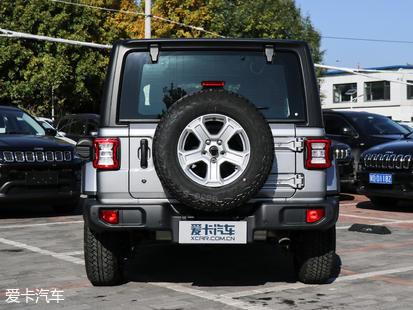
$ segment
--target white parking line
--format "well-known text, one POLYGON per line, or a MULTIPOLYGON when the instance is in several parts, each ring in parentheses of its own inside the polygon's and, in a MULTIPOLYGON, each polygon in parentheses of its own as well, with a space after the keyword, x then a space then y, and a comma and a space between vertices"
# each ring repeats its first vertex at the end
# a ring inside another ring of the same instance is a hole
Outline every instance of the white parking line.
POLYGON ((58 253, 33 246, 23 243, 3 238, 0 238, 0 243, 6 244, 12 246, 19 248, 25 249, 33 252, 49 256, 65 261, 70 262, 75 264, 84 265, 84 260, 67 255, 63 253, 58 253))
POLYGON ((58 253, 61 254, 70 256, 83 255, 84 253, 84 251, 70 251, 72 252, 68 252, 58 253))
MULTIPOLYGON (((216 294, 201 290, 188 287, 180 284, 172 283, 148 282, 148 284, 187 294, 201 298, 217 302, 240 309, 251 310, 257 310, 270 309, 263 305, 251 305, 251 304, 234 298, 244 297, 252 295, 273 292, 278 292, 288 290, 319 286, 317 285, 308 285, 300 283, 295 283, 275 286, 224 294, 216 294)), ((84 260, 70 256, 67 254, 79 253, 83 251, 76 251, 64 253, 58 253, 4 238, 0 238, 0 243, 28 250, 37 253, 49 256, 79 265, 84 265, 84 260)), ((404 267, 375 271, 344 276, 337 278, 334 283, 339 282, 351 281, 386 275, 413 271, 413 266, 408 266, 404 267)))
MULTIPOLYGON (((273 292, 277 292, 294 289, 298 289, 310 287, 321 286, 319 285, 308 285, 301 283, 292 283, 294 284, 289 284, 278 286, 269 287, 260 289, 249 290, 232 293, 222 295, 220 296, 235 298, 243 297, 258 294, 273 292)), ((336 279, 333 283, 358 280, 363 279, 379 276, 388 275, 399 273, 408 272, 413 271, 413 266, 408 266, 404 267, 377 271, 362 273, 351 275, 343 276, 336 279)))
POLYGON ((222 295, 214 294, 209 292, 196 289, 173 283, 160 283, 154 282, 156 283, 149 282, 148 284, 176 291, 177 292, 183 293, 205 299, 221 303, 230 306, 235 307, 240 309, 251 310, 257 310, 270 309, 262 305, 252 305, 246 302, 222 295))
POLYGON ((73 221, 54 222, 45 223, 29 224, 16 224, 10 225, 0 226, 0 229, 7 229, 24 228, 31 227, 46 226, 55 225, 74 224, 82 223, 85 221, 81 220, 75 220, 73 221))

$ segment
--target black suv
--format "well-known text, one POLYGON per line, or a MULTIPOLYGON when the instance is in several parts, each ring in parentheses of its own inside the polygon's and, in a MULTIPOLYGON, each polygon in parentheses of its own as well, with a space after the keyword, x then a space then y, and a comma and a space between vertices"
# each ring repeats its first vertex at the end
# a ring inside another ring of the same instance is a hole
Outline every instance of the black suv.
POLYGON ((402 140, 390 142, 373 147, 364 152, 361 157, 361 170, 358 174, 358 189, 359 193, 363 194, 370 198, 373 204, 379 207, 388 207, 395 206, 399 200, 405 200, 403 199, 413 200, 413 176, 412 172, 413 164, 413 139, 404 139, 402 140))
POLYGON ((324 110, 323 113, 326 133, 328 137, 335 140, 350 145, 354 159, 353 169, 346 169, 347 173, 341 176, 341 184, 354 186, 356 182, 357 178, 356 174, 359 169, 360 156, 362 152, 372 147, 386 142, 403 139, 409 135, 409 131, 389 118, 381 115, 366 112, 346 111, 340 111, 324 110))
POLYGON ((60 139, 55 138, 56 130, 49 128, 45 129, 31 116, 18 108, 6 106, 0 106, 0 201, 5 202, 47 201, 52 202, 56 211, 68 212, 74 209, 78 204, 80 193, 80 160, 74 157, 74 146, 60 139))
POLYGON ((100 116, 96 114, 88 113, 83 113, 79 114, 75 114, 63 116, 59 121, 56 127, 58 132, 64 132, 65 136, 76 141, 78 141, 84 138, 92 138, 95 132, 97 132, 100 120, 100 116))

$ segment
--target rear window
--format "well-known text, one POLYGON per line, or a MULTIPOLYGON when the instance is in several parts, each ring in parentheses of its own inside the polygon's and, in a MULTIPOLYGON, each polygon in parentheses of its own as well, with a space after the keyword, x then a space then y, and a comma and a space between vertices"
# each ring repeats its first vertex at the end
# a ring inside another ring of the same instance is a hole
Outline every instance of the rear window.
POLYGON ((120 99, 119 120, 146 119, 159 119, 175 101, 186 95, 202 90, 202 81, 224 81, 226 90, 243 95, 258 107, 266 118, 272 120, 305 121, 305 108, 302 75, 299 60, 294 52, 276 52, 272 64, 267 63, 264 53, 258 52, 187 51, 183 52, 160 52, 158 63, 152 63, 148 52, 134 52, 127 55, 124 68, 120 99))

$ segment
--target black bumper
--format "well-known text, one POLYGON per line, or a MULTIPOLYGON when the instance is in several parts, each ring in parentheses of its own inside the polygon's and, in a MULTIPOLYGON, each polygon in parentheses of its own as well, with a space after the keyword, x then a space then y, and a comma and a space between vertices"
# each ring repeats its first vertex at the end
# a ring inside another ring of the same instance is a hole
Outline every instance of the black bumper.
POLYGON ((285 230, 289 231, 300 230, 325 230, 335 225, 338 218, 339 210, 339 202, 338 197, 330 196, 323 201, 315 203, 279 203, 275 204, 265 203, 258 205, 253 214, 242 218, 236 217, 213 219, 178 215, 170 205, 116 205, 100 204, 96 199, 85 199, 84 204, 84 219, 93 230, 98 231, 131 231, 135 230, 164 231, 171 231, 173 241, 178 243, 178 229, 179 221, 192 220, 233 220, 246 221, 248 233, 247 241, 252 243, 255 230, 265 230, 278 231, 285 230), (99 219, 99 209, 115 209, 119 210, 119 224, 111 225, 104 222, 99 219), (317 223, 306 223, 306 209, 310 208, 324 208, 325 212, 325 217, 317 223))
POLYGON ((413 200, 413 175, 409 172, 393 171, 362 171, 358 173, 358 185, 357 189, 358 193, 371 197, 386 197, 402 199, 413 200), (393 176, 393 184, 389 185, 379 184, 369 184, 369 172, 380 173, 391 173, 393 176))

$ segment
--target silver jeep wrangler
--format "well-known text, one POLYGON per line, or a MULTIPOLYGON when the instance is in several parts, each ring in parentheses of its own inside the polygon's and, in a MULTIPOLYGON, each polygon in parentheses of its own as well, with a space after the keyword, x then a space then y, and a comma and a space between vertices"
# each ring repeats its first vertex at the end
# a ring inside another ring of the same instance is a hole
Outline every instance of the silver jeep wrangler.
POLYGON ((116 42, 112 51, 102 106, 99 134, 93 141, 93 157, 83 168, 83 193, 88 197, 84 203, 84 244, 87 276, 93 285, 113 285, 122 283, 122 265, 134 246, 141 241, 166 241, 184 244, 244 244, 262 240, 286 245, 293 252, 298 279, 305 283, 326 283, 337 271, 338 260, 335 251, 335 225, 338 215, 338 195, 335 162, 331 154, 331 143, 325 136, 317 84, 309 49, 305 42, 273 40, 203 40, 133 40, 116 42))

